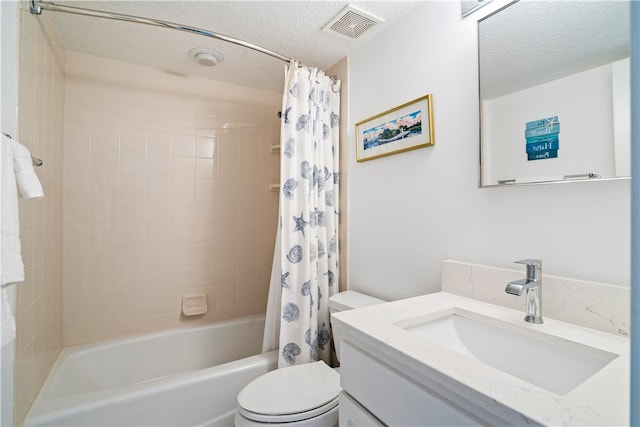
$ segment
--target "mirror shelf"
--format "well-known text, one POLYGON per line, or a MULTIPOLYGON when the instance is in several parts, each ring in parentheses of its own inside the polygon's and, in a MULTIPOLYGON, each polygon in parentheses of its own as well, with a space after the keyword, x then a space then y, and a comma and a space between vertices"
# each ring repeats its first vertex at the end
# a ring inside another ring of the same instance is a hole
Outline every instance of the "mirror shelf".
POLYGON ((609 177, 577 178, 570 178, 548 179, 544 177, 539 180, 535 180, 526 178, 519 180, 519 182, 514 182, 517 180, 509 180, 504 182, 500 182, 496 184, 485 184, 478 187, 481 188, 512 187, 528 186, 535 185, 562 184, 578 183, 597 182, 620 181, 631 181, 631 176, 621 176, 619 177, 609 177))

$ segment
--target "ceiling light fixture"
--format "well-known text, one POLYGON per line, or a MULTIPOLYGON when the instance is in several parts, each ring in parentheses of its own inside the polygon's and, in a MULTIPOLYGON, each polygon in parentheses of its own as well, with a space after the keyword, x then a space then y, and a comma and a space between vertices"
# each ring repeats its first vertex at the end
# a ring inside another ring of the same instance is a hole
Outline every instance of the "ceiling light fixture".
POLYGON ((189 51, 189 55, 194 61, 203 66, 214 66, 222 62, 224 58, 222 54, 214 50, 207 48, 194 48, 189 51))

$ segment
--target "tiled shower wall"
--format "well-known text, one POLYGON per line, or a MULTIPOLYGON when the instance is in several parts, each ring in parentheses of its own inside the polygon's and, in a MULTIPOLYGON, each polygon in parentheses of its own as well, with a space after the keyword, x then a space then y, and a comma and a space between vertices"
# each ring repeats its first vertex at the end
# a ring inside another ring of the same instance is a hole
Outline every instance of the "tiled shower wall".
POLYGON ((67 53, 64 159, 64 240, 63 345, 73 345, 265 312, 277 219, 278 193, 270 190, 270 184, 279 180, 279 153, 269 147, 279 143, 279 107, 282 95, 191 77, 175 75, 149 68, 78 53, 67 53), (181 297, 197 294, 207 295, 208 313, 189 318, 181 315, 181 297))
POLYGON ((45 195, 43 200, 19 200, 22 255, 25 268, 25 281, 16 285, 16 328, 14 382, 14 425, 22 425, 22 421, 62 348, 62 314, 61 307, 62 285, 62 186, 64 90, 65 86, 64 65, 64 51, 58 39, 50 18, 43 16, 37 18, 30 14, 26 2, 21 2, 19 7, 18 96, 18 128, 17 139, 29 149, 33 155, 44 160, 44 165, 35 169, 42 184, 45 195))

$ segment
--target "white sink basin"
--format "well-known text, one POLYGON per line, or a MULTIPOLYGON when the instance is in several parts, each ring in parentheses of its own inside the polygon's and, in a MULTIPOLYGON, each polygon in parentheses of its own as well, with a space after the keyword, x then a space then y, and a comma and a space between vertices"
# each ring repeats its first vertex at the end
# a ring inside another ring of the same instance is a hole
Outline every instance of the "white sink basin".
POLYGON ((558 395, 563 396, 585 381, 617 357, 615 354, 574 342, 547 335, 543 332, 520 328, 515 328, 510 324, 497 321, 481 321, 477 315, 461 313, 449 314, 434 320, 403 328, 416 336, 425 339, 463 355, 477 360, 501 371, 543 388, 558 395), (521 329, 523 334, 513 330, 521 329))

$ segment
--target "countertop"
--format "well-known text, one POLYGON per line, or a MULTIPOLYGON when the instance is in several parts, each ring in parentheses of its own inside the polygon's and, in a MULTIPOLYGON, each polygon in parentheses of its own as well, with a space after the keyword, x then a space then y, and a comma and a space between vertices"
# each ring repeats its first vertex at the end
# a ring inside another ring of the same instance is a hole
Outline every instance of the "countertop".
POLYGON ((626 338, 548 318, 542 326, 523 322, 524 310, 515 310, 443 292, 431 294, 359 309, 336 313, 331 317, 334 331, 373 356, 390 365, 422 386, 430 388, 434 381, 450 390, 454 395, 512 424, 624 426, 629 424, 629 360, 630 343, 626 338), (510 330, 532 338, 543 332, 550 340, 567 345, 573 342, 618 355, 615 359, 574 389, 561 396, 478 361, 416 336, 402 328, 422 323, 455 311, 477 313, 484 318, 493 319, 510 330))

